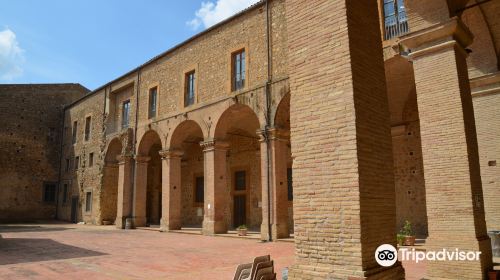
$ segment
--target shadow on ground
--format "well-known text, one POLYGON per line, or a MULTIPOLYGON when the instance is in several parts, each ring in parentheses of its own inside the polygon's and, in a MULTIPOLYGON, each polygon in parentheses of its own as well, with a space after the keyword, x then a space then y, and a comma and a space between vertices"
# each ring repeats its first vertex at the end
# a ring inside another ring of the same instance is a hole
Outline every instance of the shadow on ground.
POLYGON ((58 231, 62 231, 70 229, 71 228, 57 227, 49 227, 33 225, 0 225, 0 233, 15 232, 39 232, 58 231))
POLYGON ((85 249, 60 243, 50 239, 37 239, 15 238, 4 238, 0 240, 0 265, 16 264, 23 263, 46 261, 66 259, 88 257, 107 255, 104 253, 85 249))

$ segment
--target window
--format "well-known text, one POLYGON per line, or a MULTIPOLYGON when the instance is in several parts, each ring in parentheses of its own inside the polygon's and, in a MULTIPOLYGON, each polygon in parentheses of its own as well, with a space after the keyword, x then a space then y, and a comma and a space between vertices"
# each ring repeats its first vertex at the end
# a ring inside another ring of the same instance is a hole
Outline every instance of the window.
POLYGON ((195 184, 195 203, 200 203, 200 204, 204 203, 204 177, 202 176, 198 177, 196 177, 195 184))
POLYGON ((185 94, 184 103, 185 107, 189 106, 194 104, 195 96, 195 70, 191 72, 187 73, 185 77, 185 94))
POLYGON ((52 203, 55 202, 56 186, 56 185, 51 183, 49 184, 45 183, 47 184, 44 184, 43 201, 48 203, 52 203))
POLYGON ((67 158, 66 161, 66 172, 69 172, 71 168, 71 162, 69 158, 67 158))
POLYGON ((88 166, 91 167, 93 166, 94 162, 94 153, 90 153, 89 156, 89 162, 88 166))
POLYGON ((409 28, 406 11, 405 7, 404 0, 384 0, 384 18, 385 34, 384 36, 385 40, 400 36, 409 32, 409 28))
POLYGON ((74 167, 75 165, 75 170, 78 170, 79 169, 80 157, 78 156, 76 157, 75 158, 75 162, 74 167))
POLYGON ((246 190, 246 172, 244 171, 239 171, 235 172, 235 190, 237 191, 241 191, 246 190))
POLYGON ((89 117, 86 117, 85 124, 85 133, 84 137, 85 141, 89 141, 90 137, 91 127, 91 116, 87 116, 89 117))
POLYGON ((293 189, 292 172, 292 168, 287 168, 287 178, 288 196, 288 201, 293 201, 293 189))
POLYGON ((68 186, 69 185, 65 184, 63 186, 63 193, 62 202, 65 203, 67 202, 68 190, 68 186))
POLYGON ((124 128, 128 128, 129 124, 130 103, 130 100, 128 100, 123 102, 122 113, 122 129, 124 128))
POLYGON ((92 193, 90 192, 86 192, 85 210, 86 212, 90 212, 91 211, 92 203, 92 193))
POLYGON ((232 90, 235 91, 244 88, 245 84, 246 69, 245 52, 246 51, 242 50, 238 52, 237 52, 232 55, 232 90))
POLYGON ((149 90, 149 109, 148 118, 150 119, 156 117, 157 109, 157 99, 158 89, 159 88, 155 87, 149 90))
POLYGON ((77 141, 77 134, 78 122, 76 121, 73 122, 72 138, 72 142, 74 145, 77 141))

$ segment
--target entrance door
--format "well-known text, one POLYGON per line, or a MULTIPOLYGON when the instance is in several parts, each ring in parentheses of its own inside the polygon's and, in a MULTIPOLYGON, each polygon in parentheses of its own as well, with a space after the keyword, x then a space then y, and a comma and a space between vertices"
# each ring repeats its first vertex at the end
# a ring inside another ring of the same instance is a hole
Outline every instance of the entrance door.
POLYGON ((237 227, 241 225, 245 225, 246 223, 246 195, 235 195, 234 198, 234 216, 233 214, 234 220, 234 226, 237 227))
POLYGON ((71 204, 71 222, 73 223, 77 223, 77 219, 78 201, 78 197, 76 196, 77 197, 72 197, 71 204))

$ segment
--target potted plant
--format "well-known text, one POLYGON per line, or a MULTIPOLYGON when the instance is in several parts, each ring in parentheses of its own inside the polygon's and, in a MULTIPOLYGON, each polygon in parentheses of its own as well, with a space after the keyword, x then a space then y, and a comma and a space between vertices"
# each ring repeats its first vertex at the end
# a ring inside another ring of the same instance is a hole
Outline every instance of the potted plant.
POLYGON ((405 235, 401 233, 403 232, 401 230, 400 233, 397 234, 397 242, 398 246, 403 246, 405 238, 405 235))
POLYGON ((246 225, 241 225, 237 227, 237 231, 239 236, 247 236, 248 227, 247 229, 246 225))
POLYGON ((415 244, 415 240, 416 238, 413 232, 412 226, 410 222, 407 219, 400 233, 404 235, 404 242, 403 242, 405 246, 414 246, 415 244))

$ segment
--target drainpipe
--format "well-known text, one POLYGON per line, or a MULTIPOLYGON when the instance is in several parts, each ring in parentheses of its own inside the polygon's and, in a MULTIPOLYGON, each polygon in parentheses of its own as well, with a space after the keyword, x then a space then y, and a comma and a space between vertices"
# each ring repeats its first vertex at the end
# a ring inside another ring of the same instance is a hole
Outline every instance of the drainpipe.
POLYGON ((272 176, 271 167, 271 162, 272 158, 271 151, 269 135, 268 131, 269 131, 271 124, 271 100, 270 87, 272 79, 271 56, 272 58, 271 50, 270 33, 269 0, 266 0, 266 36, 267 58, 267 80, 265 90, 265 102, 266 111, 265 118, 266 122, 264 132, 264 136, 266 144, 267 154, 266 152, 267 157, 266 162, 267 182, 268 204, 268 241, 272 241, 272 224, 271 219, 272 217, 271 212, 273 209, 272 205, 271 174, 272 176))
MULTIPOLYGON (((135 123, 133 139, 133 149, 132 153, 134 157, 135 158, 136 154, 137 139, 138 121, 138 109, 139 105, 140 85, 141 69, 140 67, 137 71, 137 83, 136 98, 135 119, 135 123)), ((132 164, 132 176, 133 174, 132 181, 132 187, 131 204, 130 204, 132 208, 131 211, 131 219, 135 219, 136 215, 135 210, 136 209, 135 205, 135 201, 134 197, 136 192, 135 191, 137 187, 136 182, 137 175, 136 164, 135 160, 134 158, 134 164, 132 164)), ((132 224, 132 228, 136 228, 134 224, 132 224)))
POLYGON ((63 149, 65 129, 64 130, 65 122, 65 118, 66 106, 62 106, 62 116, 61 137, 60 147, 59 153, 60 151, 59 160, 59 164, 58 181, 56 195, 56 204, 55 219, 57 220, 60 218, 58 217, 59 211, 58 212, 59 205, 59 200, 60 190, 62 175, 62 167, 63 149))

